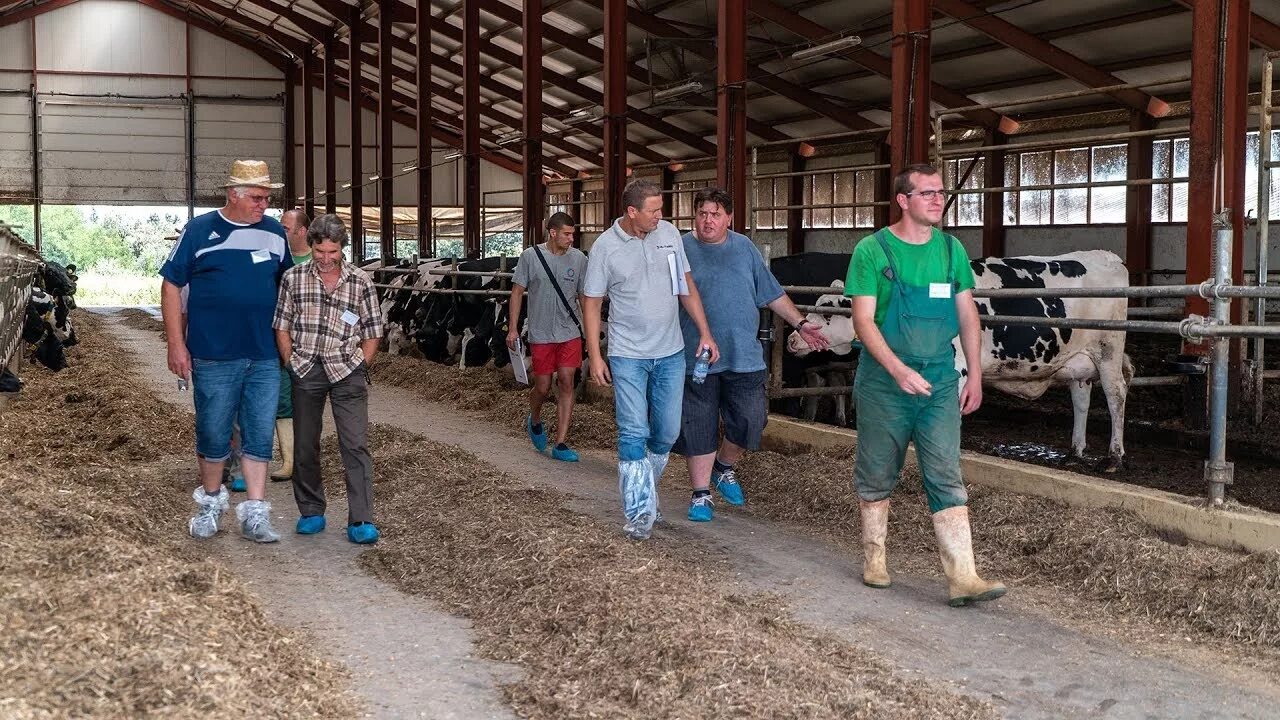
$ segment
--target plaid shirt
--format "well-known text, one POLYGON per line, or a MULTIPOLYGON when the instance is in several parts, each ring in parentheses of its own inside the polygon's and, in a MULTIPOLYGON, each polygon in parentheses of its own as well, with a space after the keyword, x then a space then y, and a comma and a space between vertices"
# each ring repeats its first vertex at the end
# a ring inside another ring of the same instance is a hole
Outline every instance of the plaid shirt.
POLYGON ((305 376, 318 361, 331 382, 338 382, 359 368, 364 359, 360 346, 363 340, 380 338, 383 333, 383 320, 376 291, 369 276, 357 267, 343 260, 337 285, 332 294, 326 290, 314 262, 307 262, 289 269, 282 276, 273 323, 274 329, 289 331, 292 342, 291 370, 299 377, 305 376))

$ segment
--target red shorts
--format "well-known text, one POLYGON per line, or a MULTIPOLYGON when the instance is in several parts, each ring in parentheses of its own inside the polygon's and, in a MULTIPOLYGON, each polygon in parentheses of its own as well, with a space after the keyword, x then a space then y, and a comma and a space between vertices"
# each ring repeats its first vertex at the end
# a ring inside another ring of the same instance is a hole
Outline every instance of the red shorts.
POLYGON ((530 343, 532 362, 532 374, 545 376, 552 375, 560 368, 568 368, 577 369, 581 367, 582 353, 582 339, 578 337, 561 343, 530 343))

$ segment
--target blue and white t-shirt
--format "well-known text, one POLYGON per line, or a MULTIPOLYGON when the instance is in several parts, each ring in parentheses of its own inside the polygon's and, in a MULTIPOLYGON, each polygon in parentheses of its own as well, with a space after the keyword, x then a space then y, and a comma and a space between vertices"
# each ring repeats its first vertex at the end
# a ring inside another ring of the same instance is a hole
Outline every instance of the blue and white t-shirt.
POLYGON ((280 277, 293 263, 289 252, 284 229, 277 220, 267 217, 252 225, 235 223, 225 218, 219 210, 195 218, 188 223, 160 271, 161 276, 179 288, 188 287, 188 330, 187 345, 192 357, 206 360, 271 359, 278 356, 272 324, 280 277))

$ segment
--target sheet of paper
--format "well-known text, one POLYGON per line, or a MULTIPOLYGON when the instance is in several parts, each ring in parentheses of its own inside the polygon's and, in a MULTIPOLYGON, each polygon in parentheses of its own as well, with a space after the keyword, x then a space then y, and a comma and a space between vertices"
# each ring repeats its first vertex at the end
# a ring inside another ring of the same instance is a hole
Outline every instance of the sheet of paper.
POLYGON ((514 376, 517 381, 525 386, 530 384, 523 343, 517 338, 515 344, 515 348, 511 354, 511 365, 514 376))
POLYGON ((359 320, 359 316, 349 310, 345 310, 341 316, 341 320, 346 324, 354 326, 359 320))

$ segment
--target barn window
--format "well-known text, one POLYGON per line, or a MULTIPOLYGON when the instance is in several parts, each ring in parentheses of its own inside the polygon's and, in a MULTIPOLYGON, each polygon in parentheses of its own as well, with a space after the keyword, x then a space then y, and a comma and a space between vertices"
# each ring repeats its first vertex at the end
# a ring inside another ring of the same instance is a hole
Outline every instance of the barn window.
MULTIPOLYGON (((947 199, 948 207, 944 222, 945 226, 981 226, 983 222, 983 194, 977 193, 955 194, 947 199)), ((952 160, 946 161, 946 183, 948 187, 967 189, 979 189, 983 187, 985 161, 982 157, 952 160)))

